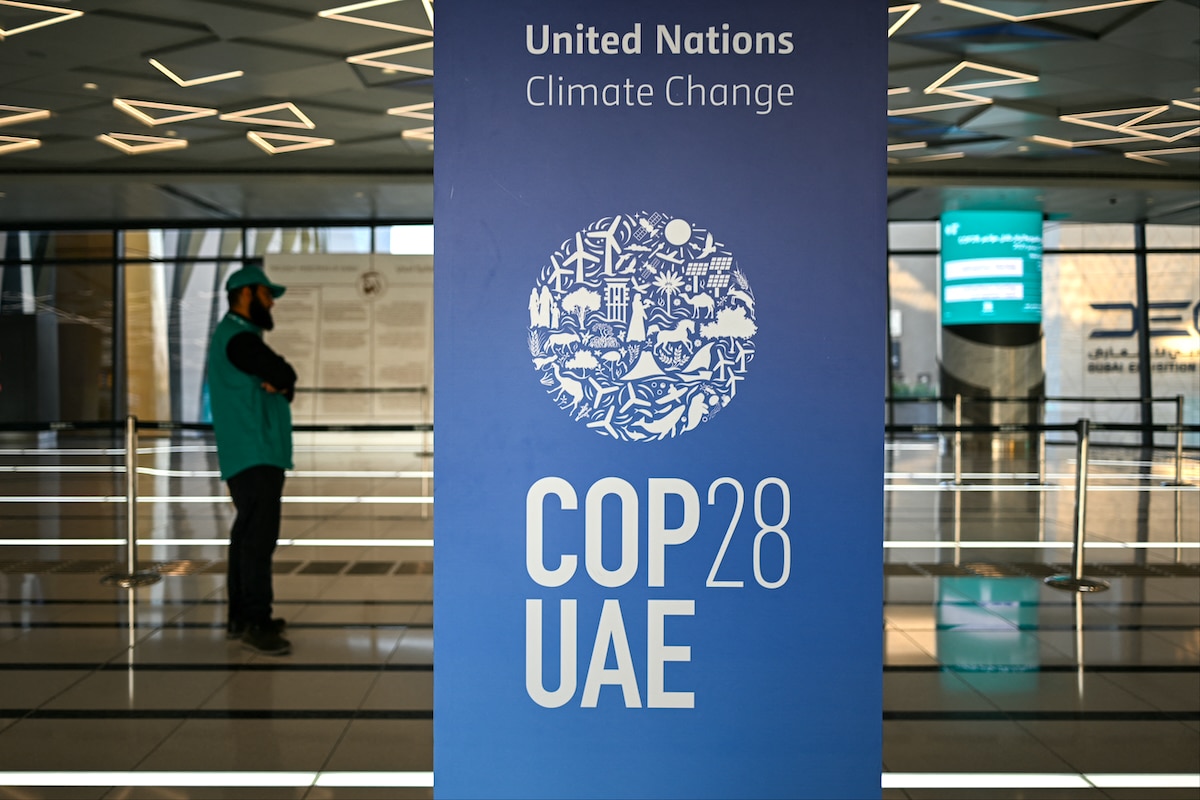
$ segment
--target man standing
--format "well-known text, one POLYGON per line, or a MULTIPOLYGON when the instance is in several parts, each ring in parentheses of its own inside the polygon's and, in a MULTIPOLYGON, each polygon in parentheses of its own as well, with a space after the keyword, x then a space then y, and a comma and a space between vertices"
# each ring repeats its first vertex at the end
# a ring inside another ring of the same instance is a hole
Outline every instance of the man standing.
POLYGON ((290 406, 297 378, 295 370, 263 341, 263 332, 273 329, 271 310, 275 300, 284 294, 285 287, 271 283, 260 265, 250 262, 227 279, 229 310, 214 331, 208 354, 208 382, 221 479, 226 481, 236 510, 228 556, 228 638, 239 638, 246 648, 268 655, 288 655, 291 643, 282 636, 284 620, 271 617, 273 598, 271 561, 280 529, 284 471, 292 467, 292 427, 290 406))

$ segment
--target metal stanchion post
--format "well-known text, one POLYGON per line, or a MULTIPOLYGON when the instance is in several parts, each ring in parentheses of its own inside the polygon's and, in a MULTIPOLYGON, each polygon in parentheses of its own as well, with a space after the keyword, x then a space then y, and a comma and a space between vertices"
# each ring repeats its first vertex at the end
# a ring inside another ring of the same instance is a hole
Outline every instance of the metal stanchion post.
POLYGON ((1175 474, 1174 481, 1164 483, 1163 486, 1174 486, 1179 487, 1187 485, 1183 480, 1183 447, 1184 435, 1183 431, 1184 421, 1184 395, 1176 395, 1176 421, 1175 474))
MULTIPOLYGON (((427 428, 421 433, 422 447, 422 457, 421 462, 424 471, 429 472, 432 466, 432 444, 430 440, 431 434, 428 428, 432 421, 432 414, 430 406, 429 388, 425 385, 422 389, 422 400, 421 423, 427 428)), ((432 488, 430 478, 422 478, 422 491, 424 496, 429 497, 432 493, 432 488)), ((431 516, 431 507, 427 504, 422 504, 421 518, 427 518, 431 516)))
POLYGON ((138 446, 137 421, 136 416, 130 415, 126 421, 125 451, 126 499, 126 572, 110 574, 101 579, 103 583, 117 585, 127 589, 153 584, 161 580, 162 576, 156 571, 137 571, 137 468, 138 446))
POLYGON ((1086 525, 1086 495, 1089 419, 1080 419, 1077 424, 1077 438, 1076 497, 1074 513, 1074 543, 1072 561, 1072 574, 1047 577, 1044 583, 1054 588, 1078 592, 1096 592, 1110 589, 1108 582, 1087 578, 1083 574, 1085 533, 1086 525))
POLYGON ((963 484, 962 475, 962 398, 961 394, 955 394, 955 401, 954 432, 953 447, 954 477, 952 482, 942 482, 942 485, 960 486, 963 484))
POLYGON ((962 398, 961 394, 956 394, 955 401, 955 425, 956 427, 954 445, 954 460, 955 470, 954 481, 955 485, 962 485, 962 479, 962 398))

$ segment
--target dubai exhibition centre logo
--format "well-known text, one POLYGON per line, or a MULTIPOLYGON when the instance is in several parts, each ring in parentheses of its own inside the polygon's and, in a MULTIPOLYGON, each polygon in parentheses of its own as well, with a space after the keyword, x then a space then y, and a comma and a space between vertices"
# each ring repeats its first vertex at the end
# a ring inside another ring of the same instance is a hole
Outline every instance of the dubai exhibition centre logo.
POLYGON ((755 307, 753 292, 735 257, 714 237, 714 233, 668 214, 643 212, 602 218, 567 239, 551 256, 530 293, 528 343, 535 369, 557 406, 597 433, 624 441, 658 441, 690 431, 708 421, 732 401, 754 355, 755 307))

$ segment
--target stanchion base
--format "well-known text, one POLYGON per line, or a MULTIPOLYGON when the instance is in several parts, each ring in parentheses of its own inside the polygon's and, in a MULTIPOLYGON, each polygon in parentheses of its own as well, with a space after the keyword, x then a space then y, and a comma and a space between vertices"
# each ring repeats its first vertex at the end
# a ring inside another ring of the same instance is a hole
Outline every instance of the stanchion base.
POLYGON ((108 585, 115 585, 127 589, 154 584, 162 580, 162 575, 157 572, 147 571, 128 574, 111 574, 106 576, 101 579, 102 583, 108 585))
POLYGON ((1070 575, 1058 575, 1045 578, 1044 583, 1051 588, 1082 593, 1099 592, 1108 590, 1110 586, 1107 582, 1099 580, 1086 578, 1076 579, 1070 575))

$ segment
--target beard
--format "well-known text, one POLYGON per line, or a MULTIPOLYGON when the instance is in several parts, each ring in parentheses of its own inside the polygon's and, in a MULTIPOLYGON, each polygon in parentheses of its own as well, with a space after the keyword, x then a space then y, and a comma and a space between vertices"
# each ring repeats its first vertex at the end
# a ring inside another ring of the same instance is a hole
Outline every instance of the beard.
POLYGON ((273 318, 269 309, 255 296, 251 298, 249 309, 249 318, 252 323, 263 330, 269 331, 273 329, 274 325, 273 318))

